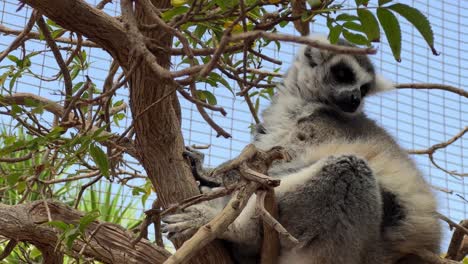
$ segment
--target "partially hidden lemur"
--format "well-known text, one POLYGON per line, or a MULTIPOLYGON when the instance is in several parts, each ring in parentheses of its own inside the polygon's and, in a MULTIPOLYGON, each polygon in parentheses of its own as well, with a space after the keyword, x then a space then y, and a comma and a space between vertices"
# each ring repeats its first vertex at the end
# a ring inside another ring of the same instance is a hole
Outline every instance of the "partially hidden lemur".
MULTIPOLYGON (((438 252, 441 232, 436 215, 436 202, 430 188, 409 156, 384 129, 371 120, 362 112, 363 100, 368 95, 393 88, 393 86, 376 75, 372 64, 367 56, 339 54, 310 47, 303 47, 285 76, 272 103, 263 113, 263 127, 254 140, 255 147, 265 150, 282 145, 292 156, 292 162, 278 162, 271 167, 268 175, 281 178, 281 185, 275 189, 279 208, 279 222, 301 242, 298 246, 292 246, 281 239, 279 264, 329 264, 334 263, 361 264, 382 263, 387 264, 424 263, 417 255, 423 252, 438 252)), ((233 255, 241 263, 257 263, 261 244, 262 229, 255 211, 255 197, 252 197, 242 213, 221 237, 235 250, 233 255)), ((190 207, 184 211, 164 217, 164 230, 172 235, 190 235, 214 217, 223 208, 214 202, 207 202, 190 207)), ((318 41, 328 42, 325 38, 319 37, 318 41)), ((349 45, 344 40, 338 44, 349 45)))

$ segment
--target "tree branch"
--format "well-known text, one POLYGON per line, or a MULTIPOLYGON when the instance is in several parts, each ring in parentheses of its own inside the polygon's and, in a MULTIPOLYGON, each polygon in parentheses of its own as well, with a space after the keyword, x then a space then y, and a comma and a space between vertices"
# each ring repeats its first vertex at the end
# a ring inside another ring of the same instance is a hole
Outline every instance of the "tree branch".
POLYGON ((116 58, 121 66, 127 68, 127 62, 128 52, 131 46, 122 24, 116 19, 110 16, 104 12, 90 5, 82 0, 22 0, 20 1, 36 9, 42 13, 62 27, 87 37, 90 40, 106 50, 115 58, 116 58))
MULTIPOLYGON (((6 50, 3 51, 0 55, 0 62, 12 51, 18 48, 27 38, 27 36, 32 29, 37 19, 37 12, 35 9, 32 13, 30 18, 27 24, 24 29, 20 32, 13 42, 8 46, 6 50)), ((1 24, 0 27, 2 27, 1 24)))
MULTIPOLYGON (((121 227, 117 225, 108 223, 105 224, 95 221, 88 226, 86 233, 92 233, 99 225, 103 225, 88 243, 89 244, 83 252, 84 255, 105 263, 144 263, 153 264, 162 263, 171 254, 164 249, 159 247, 146 240, 140 241, 135 248, 131 248, 131 240, 132 234, 121 227)), ((30 203, 11 206, 10 205, 0 204, 0 235, 19 241, 25 241, 39 246, 44 245, 56 245, 60 233, 55 229, 45 224, 48 220, 46 211, 43 200, 30 203)), ((47 201, 51 216, 54 221, 62 221, 68 224, 77 224, 83 214, 71 208, 57 202, 47 201)), ((83 248, 84 244, 81 240, 76 239, 72 248, 73 252, 79 252, 83 248)))
POLYGON ((398 89, 435 89, 447 91, 457 94, 464 97, 468 98, 468 91, 458 88, 453 86, 440 84, 430 83, 404 83, 400 84, 396 84, 398 85, 394 86, 398 89))

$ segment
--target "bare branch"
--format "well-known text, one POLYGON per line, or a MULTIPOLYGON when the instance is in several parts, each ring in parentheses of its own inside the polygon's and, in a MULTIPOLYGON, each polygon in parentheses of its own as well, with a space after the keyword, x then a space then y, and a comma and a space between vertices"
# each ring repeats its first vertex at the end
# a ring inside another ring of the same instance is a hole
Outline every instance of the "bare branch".
POLYGON ((103 0, 97 4, 96 7, 96 8, 101 10, 104 9, 105 5, 109 3, 112 3, 112 0, 103 0))
MULTIPOLYGON (((46 41, 48 45, 51 49, 57 62, 57 63, 61 70, 61 73, 63 76, 65 88, 65 100, 64 107, 68 109, 73 91, 72 79, 71 78, 70 73, 57 45, 54 40, 43 18, 39 16, 37 23, 43 34, 46 41)), ((64 116, 63 118, 66 122, 69 116, 64 116)))
MULTIPOLYGON (((199 104, 195 104, 197 109, 204 120, 218 133, 217 136, 217 137, 222 136, 225 138, 229 138, 232 136, 228 133, 222 128, 214 122, 211 118, 206 112, 203 106, 199 104)), ((191 83, 190 86, 189 85, 192 95, 195 95, 196 93, 195 83, 191 83)))
POLYGON ((299 243, 298 239, 293 236, 275 219, 265 208, 262 201, 264 201, 266 195, 265 191, 263 191, 258 194, 257 195, 257 199, 261 199, 259 200, 261 201, 257 200, 257 208, 259 208, 262 219, 266 224, 275 230, 282 236, 289 240, 293 246, 299 244, 299 243))
MULTIPOLYGON (((15 35, 19 36, 23 31, 24 30, 18 30, 12 29, 0 24, 0 33, 2 33, 8 35, 15 35)), ((74 45, 78 45, 78 40, 74 40, 70 38, 59 37, 54 39, 56 42, 74 45)), ((36 32, 28 32, 25 36, 25 40, 33 39, 40 40, 40 33, 36 32)), ((87 40, 85 40, 80 44, 84 47, 100 47, 99 45, 91 41, 87 40)))
POLYGON ((457 94, 464 97, 468 98, 468 91, 458 88, 453 86, 440 84, 430 83, 404 83, 400 84, 397 84, 395 87, 399 89, 435 89, 447 91, 457 94))
POLYGON ((81 174, 74 176, 69 177, 60 179, 46 180, 41 180, 42 183, 47 184, 53 184, 67 182, 90 178, 94 177, 100 174, 100 172, 99 170, 95 170, 87 173, 81 174))
POLYGON ((7 48, 7 49, 0 53, 0 62, 12 51, 18 48, 27 39, 26 37, 32 29, 37 19, 38 11, 34 10, 31 15, 28 22, 25 27, 12 42, 7 48))
POLYGON ((31 159, 32 155, 32 153, 29 153, 24 156, 15 158, 10 158, 6 157, 0 158, 0 162, 13 163, 25 161, 31 159))
POLYGON ((229 42, 246 41, 251 41, 260 38, 264 38, 273 41, 279 41, 303 44, 320 49, 325 50, 331 51, 335 53, 350 54, 374 54, 378 51, 374 48, 360 48, 328 44, 312 39, 308 37, 300 36, 289 35, 285 34, 273 33, 258 30, 256 31, 252 31, 234 34, 229 38, 229 42))
MULTIPOLYGON (((457 260, 462 260, 457 258, 457 255, 458 257, 461 246, 461 245, 466 234, 463 229, 456 228, 453 233, 446 256, 445 257, 446 259, 457 260)), ((465 220, 461 221, 459 225, 462 227, 467 228, 468 226, 468 221, 465 220)))
POLYGON ((421 150, 413 150, 407 151, 410 153, 408 154, 422 155, 426 154, 428 155, 430 160, 434 166, 448 174, 464 177, 468 176, 468 173, 461 173, 454 171, 450 171, 442 167, 436 163, 433 156, 436 151, 440 149, 448 147, 450 145, 465 135, 468 131, 468 126, 462 130, 450 139, 445 142, 439 143, 432 146, 427 149, 421 150))
POLYGON ((207 224, 199 228, 199 230, 176 251, 176 253, 167 259, 163 264, 176 264, 183 263, 197 253, 201 249, 215 239, 221 234, 226 231, 228 227, 239 215, 245 207, 249 199, 260 185, 254 182, 250 182, 242 187, 233 197, 226 206, 221 213, 220 213, 212 220, 207 224))
POLYGON ((179 86, 178 91, 185 99, 195 104, 200 105, 211 110, 220 112, 224 117, 225 115, 226 117, 227 113, 223 107, 216 106, 206 103, 195 98, 187 92, 181 88, 179 86))
POLYGON ((4 248, 2 253, 0 255, 0 261, 4 259, 10 255, 18 243, 18 241, 11 239, 8 243, 4 248))
MULTIPOLYGON (((104 263, 136 263, 153 264, 161 263, 171 254, 164 249, 157 246, 146 240, 140 241, 135 248, 131 248, 131 234, 120 226, 108 223, 104 224, 98 221, 94 221, 88 227, 86 232, 92 233, 99 225, 103 224, 99 232, 96 233, 89 242, 89 246, 82 252, 85 256, 93 258, 104 263)), ((45 245, 56 245, 58 241, 59 233, 56 229, 44 224, 48 221, 46 212, 43 201, 32 202, 34 203, 21 204, 12 206, 3 204, 0 204, 0 235, 10 238, 31 243, 38 246, 45 245)), ((62 221, 68 224, 74 224, 78 223, 83 214, 71 208, 57 202, 48 201, 48 205, 53 219, 57 221, 62 221)), ((76 239, 73 245, 72 250, 77 253, 83 248, 84 244, 81 240, 76 239)))

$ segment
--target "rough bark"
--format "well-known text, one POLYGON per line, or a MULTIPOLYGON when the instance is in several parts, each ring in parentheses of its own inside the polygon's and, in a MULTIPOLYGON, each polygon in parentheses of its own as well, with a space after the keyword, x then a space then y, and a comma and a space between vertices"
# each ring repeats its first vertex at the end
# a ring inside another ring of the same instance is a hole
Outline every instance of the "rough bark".
MULTIPOLYGON (((166 208, 172 204, 199 193, 188 164, 183 160, 182 153, 184 149, 184 142, 181 130, 181 112, 178 100, 175 93, 150 109, 133 122, 136 136, 135 144, 143 165, 160 198, 162 206, 166 208)), ((47 16, 63 27, 83 35, 101 46, 113 56, 121 66, 128 69, 132 61, 129 61, 129 57, 131 46, 123 25, 116 19, 93 7, 81 0, 23 0, 23 2, 31 6, 47 16)), ((130 79, 130 106, 134 117, 143 112, 145 108, 164 96, 171 90, 175 90, 172 84, 157 78, 156 74, 147 65, 143 64, 135 70, 130 79)), ((231 263, 227 253, 219 242, 214 242, 193 259, 193 263, 231 263)), ((164 45, 168 47, 172 46, 172 37, 158 28, 153 31, 144 33, 159 40, 159 45, 164 45)), ((166 68, 170 67, 170 55, 166 53, 155 54, 160 65, 166 68)), ((145 15, 137 0, 136 4, 136 16, 140 22, 150 24, 149 18, 145 15)), ((170 7, 170 0, 152 1, 158 8, 165 8, 170 7)))
POLYGON ((114 18, 88 4, 82 0, 21 0, 21 1, 35 8, 58 24, 67 29, 85 36, 94 42, 98 44, 107 51, 115 58, 119 61, 119 64, 125 67, 127 62, 128 50, 130 46, 129 42, 121 22, 114 18))
MULTIPOLYGON (((133 249, 131 245, 132 233, 117 225, 95 221, 88 226, 87 233, 88 237, 93 234, 83 252, 85 256, 94 258, 105 263, 145 263, 152 264, 163 263, 171 254, 163 248, 161 248, 146 240, 141 240, 133 249)), ((19 241, 28 242, 38 247, 44 253, 47 260, 46 263, 60 263, 63 256, 52 251, 57 243, 60 232, 44 223, 48 221, 46 209, 43 201, 38 201, 32 203, 15 205, 13 206, 0 204, 0 233, 5 237, 19 241)), ((57 202, 48 202, 48 206, 53 220, 68 223, 78 223, 83 214, 78 211, 57 202)), ((83 249, 84 243, 76 239, 72 250, 77 253, 83 249)))
MULTIPOLYGON (((135 143, 140 154, 142 163, 159 196, 162 206, 166 208, 173 203, 177 203, 192 196, 200 194, 188 164, 183 158, 184 142, 182 135, 180 119, 180 107, 175 93, 153 107, 153 108, 133 121, 136 135, 135 143)), ((132 76, 130 88, 130 105, 134 116, 141 112, 154 102, 158 100, 171 91, 176 91, 174 84, 157 78, 148 65, 141 65, 132 76)), ((196 257, 191 259, 192 263, 230 263, 228 255, 218 241, 202 250, 196 257)), ((145 33, 146 36, 160 40, 159 44, 168 47, 172 45, 173 37, 160 29, 145 33)), ((136 14, 138 21, 144 24, 150 24, 154 23, 145 13, 142 7, 136 3, 136 14)), ((159 64, 166 69, 170 67, 170 55, 166 53, 155 53, 159 64)), ((170 8, 170 0, 163 1, 152 1, 157 8, 170 8)))

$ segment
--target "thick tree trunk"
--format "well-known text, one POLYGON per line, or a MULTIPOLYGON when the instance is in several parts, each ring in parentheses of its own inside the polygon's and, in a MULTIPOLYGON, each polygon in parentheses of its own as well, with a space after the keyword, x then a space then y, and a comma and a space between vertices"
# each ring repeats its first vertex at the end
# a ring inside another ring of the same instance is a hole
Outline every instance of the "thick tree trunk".
MULTIPOLYGON (((76 239, 72 249, 76 253, 82 251, 85 256, 94 258, 104 263, 121 264, 131 263, 148 264, 154 264, 163 263, 170 254, 169 252, 144 239, 143 239, 133 248, 131 243, 134 236, 133 234, 119 226, 114 224, 95 221, 88 226, 86 238, 89 240, 88 245, 83 249, 85 244, 78 239, 76 239)), ((45 263, 62 263, 63 255, 54 252, 61 231, 51 227, 45 223, 48 222, 46 208, 43 201, 38 201, 32 203, 16 205, 12 206, 8 205, 0 204, 0 233, 1 235, 14 240, 28 242, 36 246, 44 253, 45 263)), ((55 221, 62 221, 68 224, 72 223, 77 225, 83 214, 71 208, 56 202, 48 202, 48 207, 50 211, 51 217, 55 221)))
MULTIPOLYGON (((184 149, 184 143, 181 131, 181 113, 178 100, 175 93, 168 97, 135 120, 136 146, 142 164, 155 188, 164 207, 199 193, 188 164, 183 160, 182 153, 184 149)), ((100 45, 114 57, 122 67, 129 69, 132 62, 128 60, 132 47, 122 23, 104 13, 92 7, 83 0, 22 0, 22 1, 43 13, 63 27, 79 33, 100 45)), ((171 84, 158 78, 156 74, 145 64, 141 64, 131 76, 130 91, 131 110, 134 118, 150 105, 160 99, 170 91, 175 91, 175 87, 171 84)), ((209 246, 194 259, 192 263, 215 264, 231 263, 227 253, 218 241, 209 246)), ((157 29, 145 34, 158 40, 160 45, 164 45, 168 47, 172 45, 172 37, 157 29)), ((165 68, 169 68, 171 57, 165 53, 156 54, 159 64, 165 68)), ((140 22, 151 23, 136 0, 137 17, 140 22)), ((170 0, 153 1, 156 7, 165 8, 170 7, 170 0)), ((113 241, 117 244, 121 241, 113 241)))
MULTIPOLYGON (((149 106, 173 90, 175 92, 133 121, 136 137, 136 148, 140 154, 142 164, 154 186, 163 206, 167 207, 171 204, 179 202, 186 198, 199 194, 198 188, 193 177, 188 163, 183 159, 184 143, 181 128, 180 106, 177 98, 176 89, 173 84, 158 78, 147 65, 141 65, 132 76, 130 88, 130 104, 134 118, 149 106)), ((230 263, 228 255, 222 247, 219 242, 214 242, 192 259, 192 263, 214 263, 218 264, 225 263, 230 263)), ((146 36, 158 40, 158 44, 167 47, 172 45, 173 37, 160 29, 145 33, 146 36)), ((136 1, 136 15, 139 22, 145 24, 153 24, 140 5, 136 1)), ((160 65, 165 68, 170 68, 170 54, 162 52, 155 54, 160 65)), ((154 5, 159 8, 170 8, 170 0, 154 1, 154 5)))

